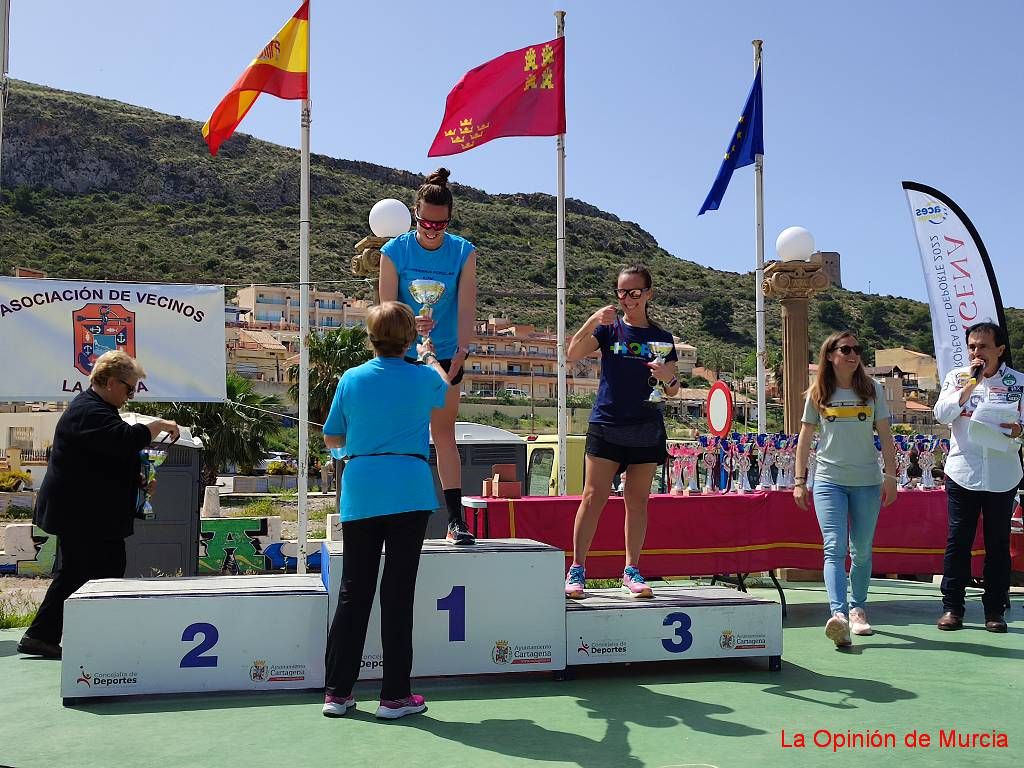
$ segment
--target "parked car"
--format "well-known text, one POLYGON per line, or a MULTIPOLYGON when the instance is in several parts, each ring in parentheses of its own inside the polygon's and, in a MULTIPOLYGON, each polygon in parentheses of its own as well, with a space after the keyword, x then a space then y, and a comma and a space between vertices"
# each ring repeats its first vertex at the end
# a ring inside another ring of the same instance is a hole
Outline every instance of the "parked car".
POLYGON ((505 388, 502 393, 503 396, 515 399, 529 399, 529 395, 524 391, 517 388, 505 388))

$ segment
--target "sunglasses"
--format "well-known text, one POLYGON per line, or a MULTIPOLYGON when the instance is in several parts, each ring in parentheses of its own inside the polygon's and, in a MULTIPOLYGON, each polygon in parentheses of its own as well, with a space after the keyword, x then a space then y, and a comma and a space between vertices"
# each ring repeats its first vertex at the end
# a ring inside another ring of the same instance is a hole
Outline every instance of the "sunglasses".
POLYGON ((423 227, 425 230, 438 231, 446 229, 450 223, 450 219, 447 219, 439 221, 424 219, 414 214, 414 216, 419 226, 423 227))
POLYGON ((117 380, 124 384, 127 390, 128 397, 132 397, 136 392, 136 386, 130 384, 122 379, 118 378, 117 380))
POLYGON ((862 352, 862 347, 859 345, 850 346, 852 345, 841 345, 833 349, 835 351, 839 351, 843 355, 848 355, 852 352, 856 354, 857 356, 861 356, 862 352))
POLYGON ((620 299, 626 298, 627 296, 632 299, 639 299, 648 288, 639 289, 641 288, 633 289, 620 289, 616 288, 615 291, 616 296, 620 299))

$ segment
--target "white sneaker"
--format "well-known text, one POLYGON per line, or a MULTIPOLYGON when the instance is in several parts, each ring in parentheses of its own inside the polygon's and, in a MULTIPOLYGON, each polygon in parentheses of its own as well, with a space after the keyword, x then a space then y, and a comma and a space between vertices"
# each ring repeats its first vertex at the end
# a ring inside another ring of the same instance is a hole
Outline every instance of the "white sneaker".
POLYGON ((325 697, 322 713, 325 717, 335 718, 344 716, 347 711, 356 705, 356 701, 352 695, 345 697, 338 697, 328 694, 325 697))
POLYGON ((834 642, 837 648, 848 647, 852 645, 850 634, 850 624, 845 614, 837 611, 833 615, 828 621, 825 626, 825 635, 834 642))
POLYGON ((873 634, 873 630, 871 626, 867 621, 866 614, 863 608, 853 608, 850 612, 849 620, 852 633, 859 636, 868 636, 873 634))

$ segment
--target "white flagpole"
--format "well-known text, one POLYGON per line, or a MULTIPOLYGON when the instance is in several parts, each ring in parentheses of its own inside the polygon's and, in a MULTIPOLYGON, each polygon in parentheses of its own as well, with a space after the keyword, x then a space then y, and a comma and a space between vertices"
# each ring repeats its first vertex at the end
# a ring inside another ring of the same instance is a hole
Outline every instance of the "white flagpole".
MULTIPOLYGON (((557 390, 558 424, 558 495, 563 496, 567 493, 566 480, 567 446, 567 381, 566 336, 565 218, 565 133, 558 135, 556 141, 557 169, 556 246, 557 344, 557 390)), ((555 12, 556 22, 556 38, 564 38, 564 23, 565 11, 560 10, 555 12)))
MULTIPOLYGON (((3 116, 8 94, 9 46, 9 34, 10 0, 0 0, 0 158, 2 158, 3 116)), ((2 172, 0 172, 0 186, 2 186, 2 172)))
MULTIPOLYGON (((298 506, 297 574, 305 574, 308 519, 308 490, 309 368, 308 336, 309 332, 309 251, 310 217, 310 138, 311 102, 307 89, 307 99, 302 100, 300 168, 300 254, 299 277, 300 285, 299 392, 298 413, 299 419, 298 506)), ((307 84, 310 76, 309 67, 307 62, 307 84)))
MULTIPOLYGON (((755 159, 755 211, 756 257, 755 285, 756 297, 756 364, 757 386, 757 427, 760 434, 766 433, 766 359, 765 298, 763 289, 764 271, 764 213, 763 190, 763 154, 756 154, 755 159)), ((761 56, 762 40, 753 40, 754 54, 754 74, 761 65, 761 56)), ((762 95, 763 93, 763 71, 762 73, 762 95)))

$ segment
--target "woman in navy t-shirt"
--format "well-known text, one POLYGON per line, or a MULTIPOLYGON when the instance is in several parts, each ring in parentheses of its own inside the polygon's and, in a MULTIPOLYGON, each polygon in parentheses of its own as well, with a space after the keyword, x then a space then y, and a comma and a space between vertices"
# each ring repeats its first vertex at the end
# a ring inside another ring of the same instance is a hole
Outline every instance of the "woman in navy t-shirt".
POLYGON ((625 534, 626 557, 622 588, 634 598, 650 598, 654 595, 637 568, 647 526, 647 506, 653 477, 666 458, 666 434, 661 407, 648 401, 654 378, 669 396, 678 393, 675 345, 662 364, 656 361, 649 342, 674 342, 671 334, 657 326, 649 317, 648 304, 653 294, 651 274, 645 266, 634 265, 624 268, 618 275, 616 294, 623 316, 619 318, 614 304, 596 311, 571 339, 566 356, 571 362, 601 351, 601 379, 587 434, 584 491, 574 524, 573 561, 566 578, 565 596, 575 599, 584 597, 585 576, 584 565, 616 472, 624 472, 625 534))

